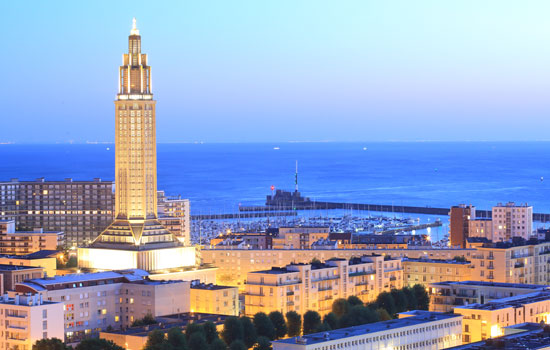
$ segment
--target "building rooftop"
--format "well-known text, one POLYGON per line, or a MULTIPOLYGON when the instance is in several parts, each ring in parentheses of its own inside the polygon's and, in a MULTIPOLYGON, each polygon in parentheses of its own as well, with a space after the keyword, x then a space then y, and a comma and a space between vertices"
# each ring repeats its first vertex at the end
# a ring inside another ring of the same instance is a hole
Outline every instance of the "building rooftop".
POLYGON ((548 286, 542 285, 529 284, 509 283, 492 282, 478 281, 462 281, 458 282, 452 281, 448 281, 444 282, 440 282, 430 283, 431 286, 448 286, 452 285, 461 286, 461 285, 468 286, 492 287, 505 288, 518 288, 538 290, 543 290, 548 288, 548 286))
POLYGON ((404 262, 410 261, 411 262, 417 262, 434 263, 457 264, 464 265, 471 264, 471 262, 469 261, 459 261, 452 259, 446 259, 448 260, 443 259, 439 259, 421 258, 409 258, 405 257, 401 260, 404 262))
POLYGON ((316 344, 351 337, 380 332, 385 332, 389 329, 394 330, 404 327, 419 326, 425 323, 455 318, 458 320, 462 318, 462 315, 424 311, 416 310, 414 316, 367 324, 339 329, 331 331, 311 334, 300 337, 295 337, 273 341, 276 343, 299 344, 316 344))
POLYGON ((504 332, 515 332, 497 338, 489 339, 483 341, 466 344, 448 349, 457 350, 497 350, 504 349, 525 350, 548 349, 550 342, 550 329, 541 327, 541 325, 534 323, 523 323, 512 326, 506 327, 504 332))
POLYGON ((7 258, 18 259, 29 260, 46 258, 56 256, 59 252, 55 250, 41 250, 39 251, 25 255, 0 255, 0 258, 7 258))
POLYGON ((191 283, 190 288, 194 289, 209 290, 214 290, 231 289, 236 288, 238 287, 220 285, 216 285, 211 283, 208 284, 202 283, 201 284, 199 280, 192 280, 191 283))
POLYGON ((546 300, 550 300, 550 290, 542 290, 544 291, 539 291, 522 295, 518 295, 500 299, 496 299, 483 304, 476 303, 463 306, 455 306, 455 309, 463 309, 486 310, 496 310, 508 308, 513 307, 520 307, 524 305, 542 301, 546 300))
POLYGON ((20 270, 39 269, 43 269, 42 267, 28 266, 14 265, 4 264, 0 264, 0 271, 13 271, 20 270))

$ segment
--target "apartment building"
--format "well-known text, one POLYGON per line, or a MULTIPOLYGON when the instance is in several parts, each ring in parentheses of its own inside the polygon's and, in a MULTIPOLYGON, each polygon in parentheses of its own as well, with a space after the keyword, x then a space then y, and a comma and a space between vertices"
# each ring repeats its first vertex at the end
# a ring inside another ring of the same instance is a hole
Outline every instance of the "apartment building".
POLYGON ((468 234, 469 238, 477 237, 480 238, 487 238, 490 242, 493 238, 493 221, 489 218, 478 218, 469 221, 469 232, 468 234))
POLYGON ((498 242, 500 243, 486 243, 476 248, 476 253, 471 255, 472 271, 472 280, 492 282, 497 282, 523 284, 549 284, 550 280, 548 265, 550 257, 550 242, 525 242, 519 238, 518 242, 510 243, 498 242))
POLYGON ((460 345, 462 344, 462 317, 458 315, 438 313, 423 311, 414 311, 409 313, 401 314, 399 319, 367 324, 320 333, 272 341, 273 350, 316 350, 349 349, 355 350, 368 349, 385 349, 406 350, 410 349, 423 350, 437 350, 460 345))
POLYGON ((40 267, 28 266, 24 266, 10 265, 0 264, 1 287, 0 288, 2 294, 6 291, 11 291, 15 290, 15 285, 24 281, 31 279, 40 278, 44 277, 44 268, 40 267))
POLYGON ((416 259, 410 258, 404 258, 402 261, 403 268, 404 284, 406 286, 412 286, 416 284, 421 284, 427 287, 430 283, 446 281, 464 281, 470 279, 472 269, 470 261, 458 261, 454 259, 450 260, 429 259, 421 258, 416 259))
POLYGON ((514 237, 521 237, 526 240, 529 240, 533 234, 533 219, 533 207, 526 204, 516 205, 513 201, 505 204, 500 203, 492 209, 493 235, 491 240, 494 242, 499 242, 509 241, 514 237))
POLYGON ((550 324, 550 290, 545 290, 532 293, 494 300, 481 304, 475 304, 463 306, 456 306, 453 313, 463 315, 463 340, 465 343, 476 342, 491 338, 502 336, 504 328, 513 325, 528 322, 550 324))
POLYGON ((15 230, 15 220, 0 220, 0 254, 4 254, 23 255, 33 253, 42 250, 56 250, 58 246, 64 245, 64 236, 63 232, 45 232, 40 227, 30 232, 15 230))
POLYGON ((258 234, 246 233, 232 234, 222 235, 215 237, 210 240, 210 246, 219 249, 231 249, 236 246, 242 249, 260 249, 258 250, 272 249, 273 245, 273 238, 271 235, 262 233, 258 234))
POLYGON ((187 199, 183 199, 178 196, 166 196, 164 191, 157 191, 157 208, 159 221, 183 243, 186 245, 191 245, 191 238, 190 201, 187 199))
POLYGON ((27 295, 15 295, 12 299, 5 295, 0 298, 0 349, 27 350, 31 350, 35 342, 41 339, 48 338, 56 338, 63 339, 64 335, 63 324, 63 304, 57 302, 45 301, 38 295, 31 296, 27 295))
POLYGON ((475 304, 483 304, 495 299, 499 299, 541 291, 548 289, 548 287, 544 285, 523 284, 471 281, 457 281, 453 282, 450 281, 446 282, 430 283, 428 290, 430 297, 430 311, 443 312, 452 312, 454 307, 475 304))
POLYGON ((308 263, 315 259, 325 261, 334 258, 350 259, 356 257, 373 254, 387 255, 393 258, 419 258, 424 257, 432 259, 441 259, 445 260, 452 259, 456 256, 464 256, 467 260, 471 260, 471 255, 475 253, 476 249, 441 249, 422 247, 409 247, 409 249, 307 249, 300 250, 296 249, 274 249, 268 250, 246 249, 222 249, 208 248, 200 250, 203 263, 218 267, 216 278, 216 284, 238 286, 243 292, 248 273, 252 271, 269 270, 273 266, 285 266, 292 263, 308 263))
POLYGON ((56 274, 56 270, 57 264, 56 259, 57 251, 49 250, 45 250, 25 255, 0 255, 0 264, 7 265, 21 266, 32 267, 40 267, 44 269, 44 273, 48 276, 53 276, 56 274))
POLYGON ((202 283, 198 280, 192 280, 190 287, 190 306, 191 312, 232 316, 239 316, 240 309, 238 288, 236 287, 218 285, 202 283))
POLYGON ((65 339, 70 341, 77 340, 86 335, 96 334, 110 326, 116 329, 125 328, 131 325, 133 321, 140 319, 149 314, 155 317, 185 312, 189 312, 189 289, 190 283, 186 281, 152 281, 147 279, 148 273, 142 270, 115 271, 57 276, 50 278, 33 279, 16 285, 15 292, 38 294, 48 301, 61 302, 64 306, 64 316, 63 320, 65 339))
POLYGON ((330 227, 319 227, 297 226, 295 227, 279 227, 277 236, 273 238, 273 248, 278 249, 310 249, 313 243, 321 239, 328 239, 330 232, 330 227))
POLYGON ((449 212, 450 228, 450 243, 452 247, 458 247, 465 248, 466 244, 466 239, 468 238, 469 220, 476 218, 476 210, 474 206, 470 205, 460 204, 460 205, 451 207, 449 212))
POLYGON ((249 272, 245 288, 245 313, 250 316, 262 311, 266 313, 277 310, 282 312, 295 311, 299 313, 304 313, 309 310, 314 310, 323 315, 330 312, 334 300, 340 298, 346 298, 353 295, 358 297, 365 302, 374 301, 380 292, 403 287, 401 259, 391 259, 378 255, 371 255, 348 259, 333 258, 321 263, 293 263, 281 268, 277 267, 262 271, 249 272))

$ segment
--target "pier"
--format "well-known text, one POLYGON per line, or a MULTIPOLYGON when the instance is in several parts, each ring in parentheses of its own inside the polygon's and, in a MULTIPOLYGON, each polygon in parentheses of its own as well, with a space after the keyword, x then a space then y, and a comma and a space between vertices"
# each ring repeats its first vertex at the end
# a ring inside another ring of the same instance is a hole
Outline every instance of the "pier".
POLYGON ((211 214, 191 215, 191 220, 209 220, 232 219, 244 219, 251 218, 272 217, 297 216, 297 211, 285 211, 283 212, 252 212, 240 213, 218 214, 211 214))

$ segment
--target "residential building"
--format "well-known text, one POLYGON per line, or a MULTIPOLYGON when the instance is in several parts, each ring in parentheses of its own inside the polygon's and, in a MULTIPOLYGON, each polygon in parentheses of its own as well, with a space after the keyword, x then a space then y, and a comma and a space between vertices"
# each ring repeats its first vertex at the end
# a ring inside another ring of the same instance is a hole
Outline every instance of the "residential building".
POLYGON ((513 202, 510 202, 504 205, 500 203, 492 209, 493 233, 492 240, 493 242, 504 241, 509 241, 514 237, 521 237, 526 240, 529 240, 533 234, 532 220, 533 216, 533 207, 526 204, 517 205, 513 202))
POLYGON ((58 251, 44 251, 40 251, 26 255, 0 255, 0 264, 7 265, 21 266, 34 267, 39 267, 43 268, 46 275, 51 277, 56 275, 57 261, 57 257, 58 251))
POLYGON ((114 185, 113 181, 103 181, 97 178, 92 181, 74 181, 69 178, 62 181, 46 181, 43 177, 33 181, 22 181, 15 179, 5 182, 0 182, 0 220, 15 220, 16 231, 33 231, 37 229, 42 229, 47 232, 64 232, 67 246, 72 247, 92 241, 111 223, 113 216, 114 198, 113 193, 114 185))
POLYGON ((468 237, 471 238, 476 237, 481 238, 485 238, 491 242, 493 238, 493 221, 489 218, 477 218, 469 221, 469 233, 468 237))
POLYGON ((164 191, 157 191, 157 206, 158 220, 183 243, 190 246, 191 242, 190 236, 191 232, 190 207, 190 201, 187 199, 183 199, 179 196, 175 197, 170 197, 165 195, 164 191))
POLYGON ((15 290, 15 285, 24 281, 31 279, 40 278, 44 277, 44 267, 24 266, 12 265, 0 264, 1 287, 0 288, 2 294, 6 291, 11 291, 15 290))
POLYGON ((426 287, 431 283, 446 281, 461 281, 470 280, 472 268, 470 261, 458 261, 454 259, 450 260, 429 259, 421 258, 416 259, 410 258, 404 258, 402 261, 403 268, 404 284, 406 286, 412 286, 416 284, 421 284, 426 287))
POLYGON ((273 238, 273 248, 278 249, 310 249, 313 243, 321 239, 328 239, 330 232, 330 227, 319 227, 297 226, 295 227, 279 227, 278 233, 277 237, 273 238))
POLYGON ((393 258, 419 258, 424 257, 432 259, 452 259, 456 256, 464 256, 466 260, 471 260, 471 255, 476 254, 476 249, 446 249, 423 247, 417 247, 406 249, 305 249, 282 249, 260 250, 238 248, 228 249, 205 248, 200 251, 203 263, 218 267, 216 278, 216 284, 238 286, 242 292, 249 272, 261 270, 268 270, 275 266, 285 266, 292 263, 308 263, 315 259, 325 261, 334 258, 350 259, 359 256, 373 254, 387 255, 393 258))
POLYGON ((550 349, 550 333, 547 327, 549 326, 533 323, 524 323, 516 325, 510 326, 504 328, 504 335, 493 339, 489 339, 481 341, 450 348, 447 350, 499 350, 503 349, 518 350, 546 350, 550 349))
POLYGON ((550 323, 550 290, 544 290, 532 293, 504 298, 490 301, 483 304, 474 304, 462 306, 456 306, 453 313, 463 315, 463 340, 465 343, 481 341, 490 338, 498 337, 504 334, 503 329, 509 326, 526 322, 539 323, 550 323))
POLYGON ((114 271, 58 276, 49 278, 33 279, 17 284, 15 290, 20 293, 42 294, 44 300, 60 302, 64 304, 64 323, 65 336, 67 340, 77 340, 86 335, 98 333, 110 326, 116 329, 128 327, 136 320, 150 314, 155 317, 191 311, 189 303, 190 298, 188 281, 154 281, 147 279, 148 273, 142 270, 114 271))
POLYGON ((550 271, 548 264, 550 257, 550 242, 525 241, 519 237, 512 242, 485 243, 476 248, 476 253, 471 255, 472 271, 472 280, 494 282, 525 284, 550 284, 550 271))
POLYGON ((63 324, 63 304, 57 302, 45 301, 37 295, 32 296, 24 295, 15 295, 12 299, 5 295, 0 298, 0 335, 0 349, 31 350, 36 341, 46 338, 58 338, 63 340, 64 335, 63 324))
POLYGON ((444 282, 430 283, 428 289, 430 297, 430 311, 443 312, 452 312, 454 307, 472 304, 484 304, 492 300, 527 294, 548 289, 547 285, 521 284, 474 281, 450 281, 444 282))
POLYGON ((462 317, 458 315, 438 313, 423 311, 415 311, 400 315, 402 318, 324 332, 273 341, 273 350, 303 350, 348 349, 358 350, 365 349, 394 349, 405 350, 409 349, 428 350, 438 350, 462 344, 462 317))
POLYGON ((216 285, 211 283, 203 283, 198 280, 192 280, 190 288, 190 306, 191 312, 222 315, 235 316, 239 316, 240 307, 239 304, 239 295, 237 287, 216 285))
POLYGON ((451 247, 457 247, 466 248, 466 240, 469 235, 469 220, 476 218, 476 210, 474 206, 470 205, 460 204, 460 205, 451 207, 449 212, 450 222, 450 243, 451 247))
POLYGON ((236 246, 242 249, 260 249, 258 250, 272 249, 273 242, 273 238, 271 235, 263 233, 254 234, 250 233, 240 233, 238 234, 230 234, 222 235, 215 237, 210 240, 210 246, 219 249, 231 249, 236 246))
POLYGON ((167 334, 171 328, 180 328, 183 332, 189 323, 198 323, 213 322, 220 333, 223 329, 223 324, 227 316, 223 315, 207 314, 196 313, 192 312, 172 315, 155 318, 160 323, 138 327, 133 327, 121 330, 104 331, 100 332, 99 337, 111 341, 127 350, 143 350, 147 342, 149 334, 155 330, 159 330, 167 334))
POLYGON ((43 229, 35 229, 30 232, 15 230, 15 220, 4 220, 0 222, 0 254, 4 254, 23 255, 33 253, 42 250, 55 250, 60 246, 64 245, 64 236, 63 232, 44 232, 43 229))
POLYGON ((123 55, 123 64, 119 69, 119 84, 115 102, 115 177, 116 181, 114 221, 90 244, 78 248, 79 268, 110 270, 117 269, 142 269, 148 271, 154 271, 195 266, 195 247, 185 247, 179 238, 162 225, 158 218, 156 130, 156 102, 153 98, 151 82, 151 68, 148 64, 148 56, 142 53, 141 38, 134 19, 134 24, 128 39, 128 53, 123 55))
POLYGON ((273 267, 269 270, 249 272, 245 287, 245 313, 250 316, 262 311, 266 313, 277 310, 282 312, 295 311, 299 313, 304 313, 309 310, 314 310, 323 315, 331 311, 333 301, 338 298, 346 298, 353 295, 358 297, 365 302, 374 301, 380 292, 403 287, 401 260, 388 258, 380 255, 370 255, 359 258, 344 259, 333 258, 322 263, 318 262, 289 264, 285 267, 273 267))

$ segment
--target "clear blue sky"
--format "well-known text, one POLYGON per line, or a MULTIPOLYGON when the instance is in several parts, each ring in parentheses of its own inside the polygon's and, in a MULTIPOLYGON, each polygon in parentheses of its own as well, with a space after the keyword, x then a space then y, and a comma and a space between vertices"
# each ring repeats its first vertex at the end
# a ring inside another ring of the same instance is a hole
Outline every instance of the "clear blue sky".
POLYGON ((0 141, 27 142, 114 141, 114 97, 117 91, 117 76, 133 17, 137 18, 144 52, 148 53, 153 72, 153 85, 157 107, 157 137, 159 142, 224 142, 282 141, 479 140, 550 140, 550 1, 409 1, 236 1, 11 1, 0 3, 0 31, 2 35, 0 60, 2 75, 0 86, 1 116, 0 141))

